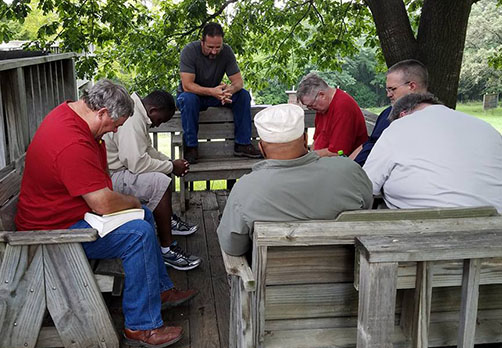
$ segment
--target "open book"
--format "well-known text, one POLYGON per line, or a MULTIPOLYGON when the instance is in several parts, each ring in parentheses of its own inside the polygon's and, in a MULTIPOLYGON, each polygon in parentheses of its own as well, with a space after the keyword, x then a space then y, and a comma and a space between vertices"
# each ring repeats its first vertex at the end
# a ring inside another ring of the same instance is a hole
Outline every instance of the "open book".
POLYGON ((97 230, 100 237, 103 237, 118 227, 130 221, 138 219, 144 219, 144 209, 128 209, 109 214, 100 215, 88 212, 84 215, 84 220, 97 230))

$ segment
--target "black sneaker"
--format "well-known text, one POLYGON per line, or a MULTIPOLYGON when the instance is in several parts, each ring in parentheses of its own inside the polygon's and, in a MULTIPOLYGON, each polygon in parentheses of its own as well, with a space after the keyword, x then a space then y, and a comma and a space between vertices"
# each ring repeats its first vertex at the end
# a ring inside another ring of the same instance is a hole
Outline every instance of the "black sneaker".
POLYGON ((251 144, 244 145, 240 144, 235 144, 234 147, 234 154, 235 156, 252 158, 262 158, 262 153, 251 144))
POLYGON ((198 159, 198 147, 194 147, 184 146, 184 159, 188 161, 191 164, 196 164, 198 159))
POLYGON ((173 214, 172 217, 171 221, 172 235, 180 235, 185 236, 190 235, 194 233, 198 230, 198 225, 191 225, 186 222, 182 220, 177 215, 173 214))
POLYGON ((165 264, 178 270, 186 271, 191 270, 197 267, 201 264, 201 259, 195 256, 186 254, 182 249, 178 246, 175 240, 169 247, 170 250, 166 253, 162 253, 162 257, 165 264))

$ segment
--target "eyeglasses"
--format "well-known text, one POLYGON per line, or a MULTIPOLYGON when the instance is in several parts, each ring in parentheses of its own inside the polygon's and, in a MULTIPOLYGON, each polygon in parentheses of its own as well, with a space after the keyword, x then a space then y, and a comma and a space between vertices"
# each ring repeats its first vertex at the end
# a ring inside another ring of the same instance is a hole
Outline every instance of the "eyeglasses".
POLYGON ((394 87, 386 87, 385 89, 387 93, 394 93, 397 89, 398 88, 405 85, 409 84, 412 81, 408 81, 406 82, 394 87))
POLYGON ((307 109, 312 110, 313 110, 313 107, 316 103, 318 97, 320 93, 320 92, 319 90, 311 103, 307 105, 305 105, 307 109))

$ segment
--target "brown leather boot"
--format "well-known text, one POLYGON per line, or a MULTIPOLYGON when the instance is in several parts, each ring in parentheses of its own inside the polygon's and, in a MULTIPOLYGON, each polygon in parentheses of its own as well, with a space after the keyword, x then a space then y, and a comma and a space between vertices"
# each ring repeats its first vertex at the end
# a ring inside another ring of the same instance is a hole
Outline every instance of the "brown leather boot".
POLYGON ((179 290, 175 288, 170 289, 161 293, 161 310, 172 307, 178 306, 194 297, 198 294, 198 290, 179 290))
POLYGON ((140 347, 157 348, 166 347, 173 344, 177 342, 182 338, 183 334, 183 329, 180 327, 174 327, 162 326, 152 330, 132 330, 125 328, 124 331, 124 343, 131 346, 140 347))

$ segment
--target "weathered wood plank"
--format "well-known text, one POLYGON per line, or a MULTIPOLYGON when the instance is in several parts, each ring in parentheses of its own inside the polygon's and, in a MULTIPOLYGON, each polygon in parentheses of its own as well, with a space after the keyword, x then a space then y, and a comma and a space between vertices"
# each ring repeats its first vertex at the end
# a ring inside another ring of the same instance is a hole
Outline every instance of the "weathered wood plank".
POLYGON ((53 61, 71 58, 75 57, 78 54, 74 53, 64 53, 62 54, 56 54, 44 56, 33 57, 17 59, 11 59, 0 61, 0 71, 8 70, 26 66, 33 65, 37 65, 53 61))
POLYGON ((236 276, 230 276, 230 285, 231 291, 230 295, 232 300, 230 308, 229 327, 229 348, 254 348, 253 343, 253 334, 251 316, 251 304, 252 298, 250 293, 243 287, 243 283, 241 278, 236 276))
POLYGON ((95 274, 107 275, 120 277, 124 277, 125 275, 124 270, 122 265, 122 261, 118 258, 114 259, 100 259, 95 270, 94 271, 95 274))
POLYGON ((256 282, 256 289, 252 304, 252 323, 254 332, 253 335, 253 344, 257 347, 263 347, 265 331, 265 312, 267 295, 266 290, 266 284, 267 254, 267 246, 261 246, 259 247, 254 247, 252 253, 252 268, 256 282))
MULTIPOLYGON (((437 232, 433 234, 425 233, 418 235, 409 235, 365 236, 358 237, 356 244, 361 246, 362 250, 367 256, 370 262, 426 261, 463 259, 493 257, 498 257, 502 255, 502 227, 494 228, 488 228, 478 232, 473 226, 472 230, 447 232, 437 232)), ((432 224, 428 227, 432 230, 436 229, 436 225, 432 224)), ((488 225, 489 220, 498 218, 485 219, 488 225)))
POLYGON ((0 206, 3 206, 7 201, 15 196, 19 193, 22 179, 22 174, 18 173, 18 172, 14 170, 5 177, 0 180, 0 206))
POLYGON ((15 231, 15 225, 14 220, 17 209, 18 196, 15 196, 0 208, 0 230, 3 230, 5 239, 7 235, 7 231, 15 231))
POLYGON ((219 221, 217 207, 216 195, 209 191, 203 200, 204 220, 205 226, 209 260, 211 275, 212 285, 214 296, 220 343, 222 347, 229 347, 229 325, 230 319, 229 315, 230 301, 230 290, 226 271, 222 261, 222 255, 216 231, 219 221))
POLYGON ((354 247, 349 245, 331 245, 329 246, 297 247, 271 247, 268 251, 268 263, 266 273, 267 285, 303 284, 343 282, 354 282, 354 247))
POLYGON ((481 261, 480 259, 472 259, 468 260, 464 260, 464 273, 462 283, 462 296, 460 314, 458 337, 458 347, 464 348, 473 348, 475 341, 476 324, 478 310, 479 288, 481 261))
POLYGON ((333 317, 344 316, 352 316, 357 315, 358 292, 353 288, 352 284, 348 283, 314 284, 291 285, 281 286, 272 286, 266 287, 266 301, 262 315, 268 320, 276 320, 283 319, 333 317))
POLYGON ((467 218, 495 216, 499 215, 496 209, 491 206, 481 206, 483 207, 455 208, 436 208, 414 209, 388 209, 370 210, 350 211, 342 212, 336 219, 336 221, 380 221, 384 220, 388 221, 395 220, 403 220, 407 219, 412 220, 437 219, 452 218, 467 218))
MULTIPOLYGON (((352 328, 315 329, 309 330, 286 330, 269 332, 265 337, 265 346, 268 348, 308 348, 331 347, 354 347, 356 343, 356 327, 352 328)), ((456 322, 447 321, 431 327, 429 343, 429 347, 434 347, 455 346, 457 342, 456 333, 458 326, 456 322)), ((502 320, 498 319, 483 321, 479 324, 475 340, 477 344, 496 342, 502 342, 502 332, 500 328, 502 324, 502 320)), ((392 339, 395 348, 406 348, 410 347, 410 342, 399 327, 395 327, 392 339)))
POLYGON ((37 341, 39 331, 41 327, 46 304, 43 271, 43 257, 42 246, 31 250, 34 254, 30 256, 29 246, 14 246, 6 245, 5 256, 0 269, 0 346, 16 348, 34 347, 37 341))
POLYGON ((68 57, 63 60, 63 72, 64 94, 64 100, 72 100, 74 101, 78 99, 77 87, 76 82, 75 66, 73 57, 68 57))
POLYGON ((202 264, 196 269, 188 272, 188 282, 191 288, 199 289, 199 294, 190 302, 189 316, 191 331, 190 343, 192 347, 220 347, 220 340, 216 318, 217 312, 215 306, 215 299, 211 279, 211 274, 209 254, 207 246, 206 228, 203 222, 204 217, 200 206, 194 206, 187 212, 186 217, 188 221, 195 223, 199 222, 199 231, 187 238, 187 252, 199 256, 202 260, 202 264))
POLYGON ((357 346, 363 348, 369 347, 392 348, 392 337, 394 329, 395 303, 396 293, 397 263, 369 263, 366 257, 361 254, 360 259, 359 303, 358 314, 357 341, 357 346))
POLYGON ((222 254, 223 263, 227 274, 232 275, 238 276, 242 280, 244 289, 247 291, 255 291, 256 287, 256 283, 251 269, 245 257, 242 256, 238 257, 230 255, 221 250, 222 254))
POLYGON ((119 341, 103 298, 96 283, 83 249, 79 243, 71 243, 67 244, 44 245, 44 270, 46 283, 47 305, 50 314, 65 346, 78 347, 119 347, 119 341))
POLYGON ((188 182, 198 181, 215 180, 220 180, 237 179, 250 172, 252 167, 251 160, 243 163, 242 164, 240 169, 235 168, 231 168, 223 169, 224 167, 219 168, 215 165, 211 167, 218 168, 213 171, 208 169, 206 171, 202 170, 197 172, 190 172, 183 178, 185 183, 188 182))
POLYGON ((77 242, 87 242, 97 240, 97 230, 88 228, 90 229, 53 230, 43 231, 18 231, 8 234, 6 237, 7 242, 11 245, 27 245, 50 244, 55 244, 77 242))
POLYGON ((64 346, 58 333, 56 328, 54 327, 42 327, 39 335, 37 343, 35 347, 38 348, 45 348, 64 347, 64 346))
MULTIPOLYGON (((199 118, 199 124, 216 123, 233 122, 233 116, 230 109, 224 108, 211 107, 207 110, 200 113, 199 118)), ((159 126, 149 130, 152 133, 181 132, 182 128, 180 112, 178 110, 171 120, 159 126)), ((305 110, 305 124, 306 128, 311 128, 315 126, 315 112, 309 110, 305 110)), ((251 115, 253 120, 256 113, 257 113, 265 108, 265 106, 258 106, 251 106, 251 115)))
MULTIPOLYGON (((5 129, 6 119, 4 114, 3 107, 0 107, 0 168, 4 168, 7 164, 8 152, 7 142, 5 129)), ((0 105, 3 105, 2 90, 2 85, 0 82, 0 105)))
POLYGON ((440 219, 422 220, 384 221, 362 222, 306 221, 277 223, 267 222, 255 222, 254 234, 257 245, 277 246, 310 245, 343 244, 353 244, 355 236, 372 235, 389 235, 399 233, 414 235, 420 233, 452 232, 483 231, 499 230, 502 225, 502 217, 497 216, 488 218, 474 218, 456 219, 454 224, 450 221, 440 219))
POLYGON ((428 262, 419 262, 417 264, 416 287, 415 294, 412 337, 413 347, 422 348, 427 348, 428 346, 429 327, 432 298, 432 282, 433 274, 432 265, 428 262))

